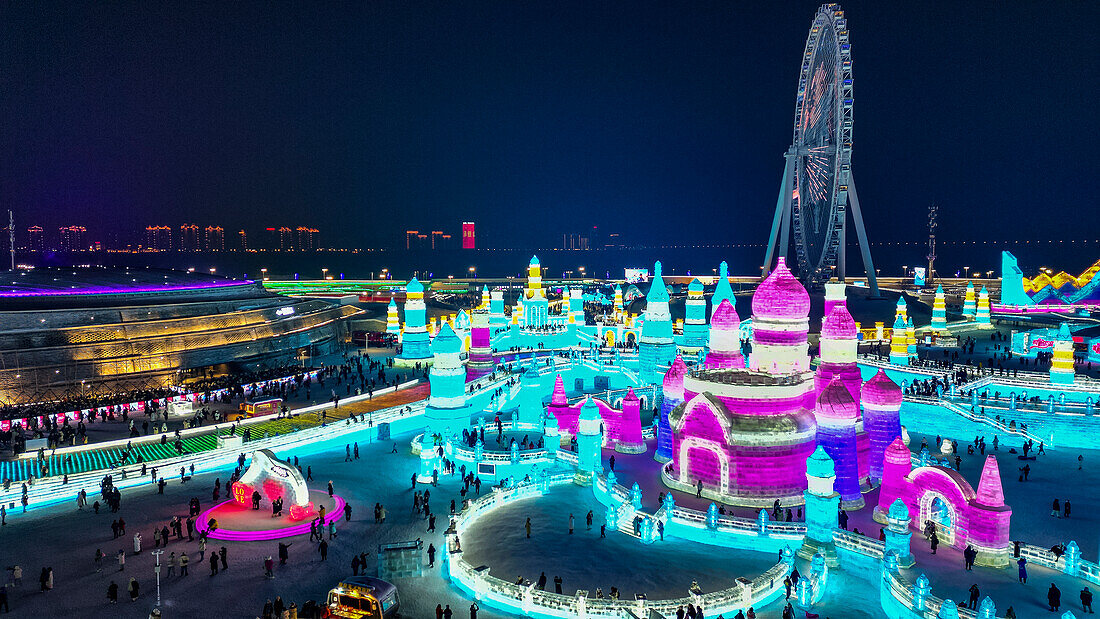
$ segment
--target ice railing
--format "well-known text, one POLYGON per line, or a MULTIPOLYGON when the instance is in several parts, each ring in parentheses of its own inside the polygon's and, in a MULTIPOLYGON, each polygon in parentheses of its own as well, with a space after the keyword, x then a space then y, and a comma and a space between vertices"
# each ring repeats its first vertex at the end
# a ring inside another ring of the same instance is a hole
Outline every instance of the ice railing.
MULTIPOLYGON (((907 581, 895 570, 884 566, 882 585, 895 600, 920 617, 938 617, 944 600, 932 595, 929 588, 924 589, 921 595, 915 594, 916 585, 907 581)), ((957 616, 963 619, 975 619, 979 616, 974 611, 959 605, 957 616)))
MULTIPOLYGON (((732 613, 753 605, 759 605, 783 589, 783 580, 790 573, 791 565, 781 561, 753 580, 738 577, 732 587, 716 592, 668 600, 617 600, 588 598, 585 590, 574 596, 539 591, 531 584, 515 584, 491 576, 487 567, 474 567, 464 560, 460 550, 449 554, 448 567, 451 577, 473 592, 477 599, 493 602, 511 611, 529 615, 537 612, 567 617, 622 618, 628 610, 642 617, 651 609, 673 617, 678 608, 687 604, 702 605, 712 613, 732 613)), ((457 547, 451 538, 458 538, 481 517, 511 502, 541 496, 553 486, 572 483, 573 473, 557 473, 531 482, 527 482, 508 488, 494 488, 492 492, 468 503, 452 521, 452 527, 448 532, 447 548, 457 547)), ((628 503, 629 491, 619 484, 613 484, 610 493, 628 503)), ((599 474, 594 481, 602 492, 607 492, 607 478, 599 474)))
POLYGON ((869 538, 869 537, 844 530, 835 530, 833 534, 834 544, 839 548, 881 560, 884 554, 885 546, 883 542, 869 538))
POLYGON ((1100 566, 1095 562, 1084 560, 1081 556, 1076 542, 1070 541, 1066 546, 1065 552, 1060 555, 1055 554, 1052 550, 1025 543, 1020 544, 1020 556, 1024 557, 1029 563, 1034 563, 1066 574, 1072 577, 1076 577, 1096 585, 1100 585, 1100 566))

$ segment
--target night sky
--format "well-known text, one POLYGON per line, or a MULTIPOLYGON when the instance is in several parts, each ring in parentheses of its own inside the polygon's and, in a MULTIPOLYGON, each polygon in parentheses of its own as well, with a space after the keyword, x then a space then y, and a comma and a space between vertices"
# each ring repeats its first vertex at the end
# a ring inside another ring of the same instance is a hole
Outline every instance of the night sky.
MULTIPOLYGON (((791 132, 797 69, 817 3, 526 2, 208 2, 4 2, 0 8, 0 202, 15 210, 19 227, 83 224, 92 232, 188 222, 234 229, 303 224, 320 228, 325 245, 360 246, 395 245, 405 228, 457 230, 462 219, 476 220, 481 243, 541 246, 560 244, 561 233, 592 227, 621 232, 628 243, 762 243, 769 224, 791 132)), ((851 32, 855 83, 854 170, 871 235, 880 240, 923 238, 925 209, 932 200, 940 202, 943 238, 1096 238, 1100 215, 1093 184, 1100 157, 1095 103, 1100 74, 1095 32, 1100 2, 883 2, 844 2, 851 32)))

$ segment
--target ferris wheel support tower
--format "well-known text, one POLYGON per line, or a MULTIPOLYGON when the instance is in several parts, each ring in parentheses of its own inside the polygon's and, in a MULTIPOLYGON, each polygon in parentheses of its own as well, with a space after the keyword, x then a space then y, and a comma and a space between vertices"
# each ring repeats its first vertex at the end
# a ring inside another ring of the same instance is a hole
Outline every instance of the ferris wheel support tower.
POLYGON ((763 269, 766 276, 777 255, 786 256, 793 233, 800 277, 809 285, 816 286, 834 277, 846 278, 846 240, 849 209, 861 251, 861 255, 872 296, 879 297, 878 285, 851 167, 852 133, 852 66, 846 18, 837 4, 826 4, 819 8, 808 35, 798 84, 792 145, 785 155, 785 164, 763 269))

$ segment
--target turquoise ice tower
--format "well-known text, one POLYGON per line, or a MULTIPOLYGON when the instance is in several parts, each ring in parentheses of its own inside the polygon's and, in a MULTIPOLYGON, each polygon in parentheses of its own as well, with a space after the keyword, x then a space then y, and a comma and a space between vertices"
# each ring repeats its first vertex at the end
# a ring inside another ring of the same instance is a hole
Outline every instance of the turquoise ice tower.
POLYGON ((907 318, 906 328, 907 346, 907 353, 911 359, 917 359, 918 357, 916 339, 915 337, 911 337, 911 334, 915 333, 915 326, 911 316, 907 318))
POLYGON ((975 317, 977 325, 981 328, 992 328, 990 312, 990 300, 988 290, 984 284, 979 292, 975 317))
POLYGON ((967 319, 974 319, 976 315, 976 291, 972 282, 968 282, 964 297, 963 314, 967 319))
POLYGON ((671 316, 669 308, 669 296, 663 279, 661 261, 656 261, 654 269, 654 275, 647 298, 647 303, 639 346, 639 366, 641 379, 646 384, 653 384, 661 377, 657 367, 671 365, 676 355, 671 316))
POLYGON ((711 317, 715 313, 723 300, 728 300, 731 304, 735 304, 735 300, 732 289, 729 283, 728 268, 728 263, 724 261, 719 264, 718 278, 716 282, 715 289, 711 299, 711 317))
POLYGON ((572 288, 569 292, 568 310, 569 308, 568 328, 571 335, 575 334, 579 328, 585 325, 584 301, 582 288, 572 288))
POLYGON ((391 295, 387 310, 387 321, 386 332, 394 337, 396 342, 401 333, 400 323, 398 315, 398 309, 394 298, 391 295))
POLYGON ((424 298, 424 287, 414 276, 406 286, 406 302, 404 307, 405 319, 405 327, 402 339, 402 352, 398 359, 409 361, 420 361, 430 359, 433 353, 430 347, 430 342, 426 324, 426 308, 424 298))
POLYGON ((837 529, 840 496, 834 489, 836 474, 833 460, 819 444, 806 461, 807 490, 804 490, 806 534, 797 554, 801 557, 808 559, 819 553, 825 556, 827 564, 835 566, 839 563, 834 541, 834 533, 837 529))
POLYGON ((541 377, 536 364, 532 362, 520 376, 520 386, 518 412, 518 419, 521 423, 536 424, 542 419, 544 411, 541 389, 541 377))
POLYGON ((682 348, 688 352, 698 352, 707 346, 708 334, 706 304, 704 293, 704 287, 700 279, 696 278, 690 282, 685 307, 685 318, 683 328, 682 348))
POLYGON ((911 519, 908 508, 903 500, 898 497, 891 505, 888 511, 887 526, 884 531, 885 541, 885 552, 895 551, 898 559, 898 566, 902 568, 910 568, 916 563, 911 551, 911 533, 909 529, 911 524, 911 519))
POLYGON ((448 324, 444 323, 440 331, 431 343, 431 350, 434 358, 429 375, 430 393, 425 412, 425 445, 431 444, 429 438, 438 435, 445 443, 467 426, 471 412, 466 400, 465 384, 466 372, 461 361, 462 342, 448 324))
POLYGON ((578 428, 576 438, 577 443, 578 465, 574 478, 574 482, 583 486, 591 485, 593 475, 602 471, 603 422, 598 407, 594 401, 589 398, 582 407, 578 420, 578 428))
POLYGON ((902 315, 898 314, 895 318, 891 339, 891 350, 889 359, 891 363, 901 365, 909 365, 909 359, 908 348, 906 340, 906 322, 902 315))
POLYGON ((526 328, 539 328, 547 325, 549 316, 548 309, 548 301, 545 290, 542 285, 541 266, 537 256, 532 256, 528 268, 528 278, 524 293, 524 300, 523 304, 525 324, 526 328))
POLYGON ((945 331, 947 328, 946 305, 945 294, 942 285, 938 285, 935 293, 930 327, 934 330, 939 331, 945 331))
POLYGON ((504 305, 504 294, 502 290, 494 290, 490 293, 489 316, 489 325, 491 333, 494 334, 499 330, 505 328, 508 323, 504 305))
POLYGON ((687 372, 687 367, 681 356, 678 354, 663 379, 662 394, 657 433, 657 447, 653 458, 661 463, 671 461, 673 457, 673 439, 669 419, 669 413, 684 401, 684 378, 687 372))
POLYGON ((822 390, 816 402, 817 440, 818 446, 825 449, 834 463, 835 478, 834 483, 834 490, 841 495, 842 506, 846 509, 858 509, 864 507, 864 500, 860 491, 860 477, 859 473, 856 429, 859 412, 858 404, 840 377, 835 377, 822 390))

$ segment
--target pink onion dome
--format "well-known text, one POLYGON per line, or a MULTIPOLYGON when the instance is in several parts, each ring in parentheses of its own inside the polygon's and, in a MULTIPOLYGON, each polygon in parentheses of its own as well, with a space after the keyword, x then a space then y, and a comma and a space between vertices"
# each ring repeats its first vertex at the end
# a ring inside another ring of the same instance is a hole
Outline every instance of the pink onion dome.
POLYGON ((757 288, 752 299, 752 310, 754 317, 805 320, 810 313, 810 298, 805 288, 793 275, 786 265, 785 257, 779 257, 776 267, 757 288))
POLYGON ((903 394, 901 388, 887 375, 885 371, 880 369, 875 375, 863 384, 861 392, 861 398, 865 404, 894 407, 900 407, 903 400, 903 394))
POLYGON ((639 399, 634 392, 631 386, 626 394, 623 399, 624 402, 635 402, 639 401, 639 399))
POLYGON ((684 377, 687 371, 687 367, 683 360, 681 355, 677 354, 676 358, 664 376, 663 383, 663 387, 667 388, 672 387, 676 387, 683 388, 684 377))
POLYGON ((723 299, 711 318, 711 328, 716 330, 725 331, 737 331, 740 327, 740 319, 734 307, 729 299, 723 299))
POLYGON ((817 399, 816 414, 819 418, 823 417, 834 419, 855 420, 858 416, 858 406, 849 391, 839 379, 834 379, 823 389, 817 399))
POLYGON ((889 464, 902 465, 911 465, 911 454, 908 448, 899 436, 886 449, 884 457, 884 461, 889 464))
POLYGON ((822 323, 821 333, 822 337, 832 339, 843 339, 852 340, 858 338, 858 333, 854 319, 844 305, 839 304, 834 306, 830 312, 824 319, 822 323))

